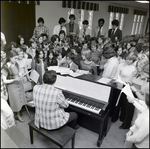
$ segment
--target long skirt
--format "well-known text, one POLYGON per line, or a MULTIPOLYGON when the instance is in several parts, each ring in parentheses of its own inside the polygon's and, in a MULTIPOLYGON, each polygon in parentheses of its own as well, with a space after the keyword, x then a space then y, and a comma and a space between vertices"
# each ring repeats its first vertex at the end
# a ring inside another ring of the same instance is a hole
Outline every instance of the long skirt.
POLYGON ((9 100, 10 106, 13 112, 19 112, 21 110, 22 106, 26 104, 26 101, 24 88, 22 82, 23 81, 16 81, 12 83, 7 85, 8 90, 9 100))

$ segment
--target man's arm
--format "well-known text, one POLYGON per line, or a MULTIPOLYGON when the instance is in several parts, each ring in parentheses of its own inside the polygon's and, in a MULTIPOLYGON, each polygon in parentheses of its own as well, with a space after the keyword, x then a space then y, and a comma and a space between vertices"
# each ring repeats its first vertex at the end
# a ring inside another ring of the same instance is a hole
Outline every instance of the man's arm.
POLYGON ((69 104, 65 98, 61 90, 60 89, 57 97, 58 104, 61 106, 59 107, 66 108, 70 105, 69 104))
POLYGON ((118 39, 120 42, 122 39, 122 32, 123 31, 119 30, 118 39))
POLYGON ((111 28, 110 30, 109 28, 108 33, 108 37, 110 37, 111 28))

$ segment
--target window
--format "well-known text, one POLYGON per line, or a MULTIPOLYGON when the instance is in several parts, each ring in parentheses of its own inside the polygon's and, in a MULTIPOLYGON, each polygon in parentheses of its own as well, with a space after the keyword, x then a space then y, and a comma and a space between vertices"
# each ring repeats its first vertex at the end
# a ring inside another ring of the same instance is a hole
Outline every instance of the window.
POLYGON ((122 30, 123 29, 124 15, 126 14, 122 13, 118 13, 110 12, 109 26, 109 30, 110 28, 111 30, 112 26, 111 22, 115 19, 117 19, 120 23, 119 29, 122 30))
POLYGON ((91 31, 91 35, 92 33, 92 27, 93 15, 93 11, 88 10, 90 11, 88 11, 89 15, 89 19, 88 17, 89 24, 89 28, 91 31))
POLYGON ((120 30, 122 30, 123 29, 124 17, 125 14, 123 13, 121 13, 121 17, 120 24, 120 30))
POLYGON ((109 23, 109 28, 110 30, 112 26, 111 22, 113 21, 114 16, 114 12, 110 12, 110 16, 109 23))
MULTIPOLYGON (((82 9, 79 9, 78 14, 78 21, 79 29, 83 28, 82 27, 82 23, 84 20, 84 12, 86 12, 82 9)), ((91 34, 92 33, 92 29, 93 15, 93 11, 89 10, 88 13, 89 29, 91 30, 91 34)), ((69 21, 69 16, 70 14, 74 14, 74 9, 73 8, 69 8, 68 11, 68 23, 69 21)))
POLYGON ((134 17, 132 28, 131 35, 136 34, 140 34, 141 32, 142 25, 144 17, 143 15, 139 15, 135 14, 134 17))
POLYGON ((82 23, 84 19, 84 10, 82 9, 80 9, 78 15, 78 21, 79 29, 83 28, 82 27, 82 23))
POLYGON ((121 13, 116 13, 116 18, 115 19, 119 20, 120 14, 121 13))
POLYGON ((74 9, 73 8, 69 8, 68 11, 68 18, 67 16, 68 20, 68 24, 69 22, 69 16, 70 14, 74 14, 74 9))

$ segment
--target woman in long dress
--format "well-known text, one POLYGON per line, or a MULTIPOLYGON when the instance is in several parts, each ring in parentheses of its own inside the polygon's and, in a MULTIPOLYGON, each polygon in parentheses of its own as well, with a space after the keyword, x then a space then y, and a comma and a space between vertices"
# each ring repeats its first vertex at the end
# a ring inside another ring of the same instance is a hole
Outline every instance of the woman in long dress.
POLYGON ((2 70, 3 78, 5 84, 7 84, 7 86, 9 98, 10 108, 11 106, 12 110, 15 114, 15 118, 19 120, 20 122, 24 122, 24 119, 21 117, 20 112, 20 111, 22 107, 26 103, 25 96, 24 88, 22 82, 20 77, 19 79, 19 68, 16 62, 16 60, 18 57, 17 53, 14 51, 10 51, 8 57, 8 61, 4 66, 2 70))

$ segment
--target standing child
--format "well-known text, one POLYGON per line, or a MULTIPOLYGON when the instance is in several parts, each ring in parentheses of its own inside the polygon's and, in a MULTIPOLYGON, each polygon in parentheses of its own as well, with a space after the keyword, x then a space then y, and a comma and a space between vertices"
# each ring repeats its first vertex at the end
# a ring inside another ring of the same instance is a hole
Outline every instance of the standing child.
POLYGON ((82 41, 86 40, 85 39, 85 36, 88 35, 92 36, 91 35, 91 31, 88 27, 89 23, 88 20, 85 20, 81 23, 83 24, 83 28, 80 30, 79 37, 81 40, 82 41))

